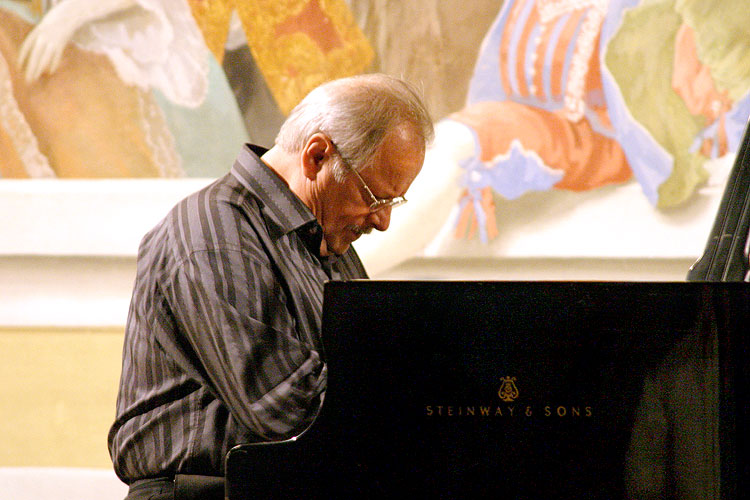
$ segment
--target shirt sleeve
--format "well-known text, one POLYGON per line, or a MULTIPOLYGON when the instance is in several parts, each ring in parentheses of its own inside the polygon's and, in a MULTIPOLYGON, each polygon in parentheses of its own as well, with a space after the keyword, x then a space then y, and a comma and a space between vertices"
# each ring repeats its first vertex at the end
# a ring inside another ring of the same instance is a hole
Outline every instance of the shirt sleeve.
POLYGON ((300 339, 307 338, 295 329, 297 322, 287 307, 284 291, 268 266, 237 250, 197 251, 178 268, 165 295, 177 327, 174 349, 184 354, 178 357, 188 373, 194 373, 227 408, 238 422, 263 439, 283 438, 306 423, 319 407, 321 394, 326 385, 326 368, 319 353, 300 339))

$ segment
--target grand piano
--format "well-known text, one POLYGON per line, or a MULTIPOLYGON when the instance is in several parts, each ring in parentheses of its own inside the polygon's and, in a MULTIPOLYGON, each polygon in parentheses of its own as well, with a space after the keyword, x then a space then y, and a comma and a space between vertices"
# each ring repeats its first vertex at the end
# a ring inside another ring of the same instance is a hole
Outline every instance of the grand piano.
POLYGON ((230 451, 226 459, 226 496, 231 500, 258 498, 386 498, 396 495, 419 498, 618 499, 739 499, 748 494, 748 393, 747 332, 750 321, 750 294, 746 245, 750 215, 750 139, 747 133, 731 174, 704 255, 689 271, 685 282, 659 283, 611 282, 405 282, 359 281, 327 283, 324 296, 323 338, 329 370, 328 391, 314 422, 294 438, 281 442, 241 444, 230 451))

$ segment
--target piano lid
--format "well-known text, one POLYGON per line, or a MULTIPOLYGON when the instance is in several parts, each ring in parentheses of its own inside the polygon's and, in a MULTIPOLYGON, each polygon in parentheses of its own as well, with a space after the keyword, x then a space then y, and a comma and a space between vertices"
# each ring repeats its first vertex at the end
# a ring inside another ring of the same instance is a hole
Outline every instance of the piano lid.
POLYGON ((688 281, 748 281, 750 270, 748 246, 748 233, 750 229, 750 122, 745 129, 742 142, 727 180, 722 197, 703 255, 690 269, 687 276, 688 281))

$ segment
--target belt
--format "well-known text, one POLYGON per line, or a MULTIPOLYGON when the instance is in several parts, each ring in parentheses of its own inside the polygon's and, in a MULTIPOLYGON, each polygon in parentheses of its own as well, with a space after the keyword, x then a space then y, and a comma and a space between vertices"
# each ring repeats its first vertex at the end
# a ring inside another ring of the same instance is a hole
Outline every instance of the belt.
POLYGON ((174 478, 168 477, 149 478, 135 481, 130 484, 128 498, 141 498, 144 493, 167 493, 173 491, 175 500, 224 500, 225 496, 224 477, 177 474, 174 478))

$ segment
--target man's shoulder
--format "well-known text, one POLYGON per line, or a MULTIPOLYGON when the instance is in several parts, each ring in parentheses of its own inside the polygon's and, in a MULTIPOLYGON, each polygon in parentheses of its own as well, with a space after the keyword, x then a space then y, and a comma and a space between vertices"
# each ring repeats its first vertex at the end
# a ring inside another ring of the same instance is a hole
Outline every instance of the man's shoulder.
POLYGON ((252 251, 258 239, 258 231, 264 231, 256 198, 229 174, 228 174, 196 192, 189 195, 177 203, 155 227, 147 233, 141 243, 141 249, 159 248, 163 257, 179 262, 200 251, 252 251))

